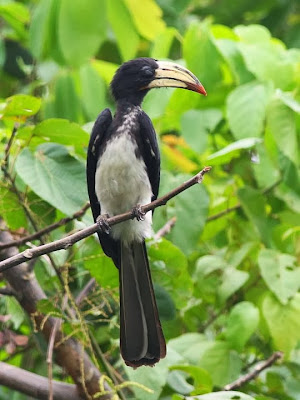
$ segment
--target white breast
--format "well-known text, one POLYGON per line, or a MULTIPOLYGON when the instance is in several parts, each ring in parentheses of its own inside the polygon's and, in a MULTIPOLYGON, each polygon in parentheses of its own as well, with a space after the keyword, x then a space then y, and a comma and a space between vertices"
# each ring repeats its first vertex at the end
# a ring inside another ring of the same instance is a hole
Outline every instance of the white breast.
MULTIPOLYGON (((152 194, 151 185, 146 170, 145 164, 143 160, 136 157, 136 153, 137 145, 132 139, 127 130, 109 142, 97 166, 95 184, 95 191, 101 206, 101 214, 116 215, 130 210, 138 204, 143 205, 151 201, 152 194)), ((117 239, 121 238, 125 242, 140 241, 144 238, 150 236, 152 232, 151 227, 151 213, 147 213, 144 221, 130 220, 112 227, 112 235, 117 239)))

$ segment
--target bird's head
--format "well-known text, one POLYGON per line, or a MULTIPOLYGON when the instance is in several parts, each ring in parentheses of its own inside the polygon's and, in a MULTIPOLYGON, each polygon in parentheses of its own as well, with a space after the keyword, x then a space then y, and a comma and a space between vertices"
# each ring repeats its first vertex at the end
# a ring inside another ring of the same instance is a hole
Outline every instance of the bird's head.
POLYGON ((166 61, 158 61, 151 58, 138 58, 133 60, 126 62, 117 70, 111 83, 111 91, 116 101, 124 99, 139 104, 145 95, 151 88, 168 87, 176 87, 191 90, 206 95, 206 91, 195 75, 187 69, 175 63, 166 61))

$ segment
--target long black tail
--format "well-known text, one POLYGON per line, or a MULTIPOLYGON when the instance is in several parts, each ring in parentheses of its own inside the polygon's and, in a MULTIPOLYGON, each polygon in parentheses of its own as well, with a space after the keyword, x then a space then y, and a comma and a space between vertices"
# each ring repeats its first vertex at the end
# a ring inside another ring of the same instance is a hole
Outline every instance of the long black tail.
POLYGON ((140 243, 136 242, 127 246, 121 243, 120 287, 120 345, 122 355, 126 364, 135 368, 144 365, 153 365, 166 355, 166 346, 159 318, 151 277, 145 243, 140 243))

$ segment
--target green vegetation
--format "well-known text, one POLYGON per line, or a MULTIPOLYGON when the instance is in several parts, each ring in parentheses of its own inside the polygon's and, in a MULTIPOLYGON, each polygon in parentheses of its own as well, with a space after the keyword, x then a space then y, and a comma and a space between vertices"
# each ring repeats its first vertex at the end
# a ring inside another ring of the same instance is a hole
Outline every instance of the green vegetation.
MULTIPOLYGON (((207 165, 213 166, 203 183, 184 192, 154 213, 154 230, 157 231, 176 215, 177 221, 170 233, 161 239, 148 241, 149 256, 164 330, 168 344, 168 356, 153 368, 130 369, 120 360, 118 342, 118 273, 93 236, 66 250, 52 254, 52 262, 42 256, 34 265, 34 273, 49 299, 39 303, 39 311, 63 318, 62 330, 83 343, 87 352, 91 352, 89 332, 98 343, 108 364, 119 371, 125 381, 137 382, 144 387, 131 385, 123 393, 126 399, 161 400, 197 399, 204 400, 298 400, 300 396, 300 180, 299 160, 300 104, 300 10, 295 0, 233 1, 121 0, 30 0, 18 1, 0 0, 0 156, 1 172, 0 195, 0 216, 15 239, 28 235, 77 212, 88 200, 85 179, 86 150, 93 121, 104 107, 115 108, 109 93, 109 83, 118 65, 127 59, 142 56, 173 60, 185 64, 200 80, 209 94, 206 98, 195 93, 176 89, 154 90, 147 95, 143 107, 152 119, 159 137, 162 156, 161 195, 175 187, 207 165), (250 370, 256 362, 267 359, 276 350, 284 352, 283 361, 271 367, 239 389, 243 393, 223 392, 211 395, 250 370), (62 285, 53 267, 53 262, 68 282, 69 306, 93 276, 99 285, 80 305, 81 319, 71 317, 62 305, 66 285, 62 285), (152 389, 153 393, 146 392, 143 387, 152 389)), ((0 295, 0 360, 47 377, 47 344, 13 296, 0 295)), ((79 221, 74 220, 42 237, 45 242, 51 242, 74 230, 92 224, 89 210, 79 221)), ((26 396, 0 385, 0 399, 24 400, 26 396)), ((53 379, 72 382, 54 362, 53 379)), ((107 374, 97 353, 100 371, 107 374)), ((0 277, 0 291, 8 285, 0 277)), ((40 240, 33 240, 29 245, 40 245, 40 240)), ((29 248, 23 244, 18 250, 29 248)))

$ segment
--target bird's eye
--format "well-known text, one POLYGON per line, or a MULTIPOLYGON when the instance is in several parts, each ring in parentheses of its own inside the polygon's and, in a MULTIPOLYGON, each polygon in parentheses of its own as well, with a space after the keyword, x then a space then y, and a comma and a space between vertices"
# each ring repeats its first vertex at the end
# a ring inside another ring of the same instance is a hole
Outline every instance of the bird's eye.
POLYGON ((153 76, 153 72, 151 68, 148 66, 143 66, 141 69, 141 74, 142 72, 143 76, 147 77, 151 77, 153 76))

